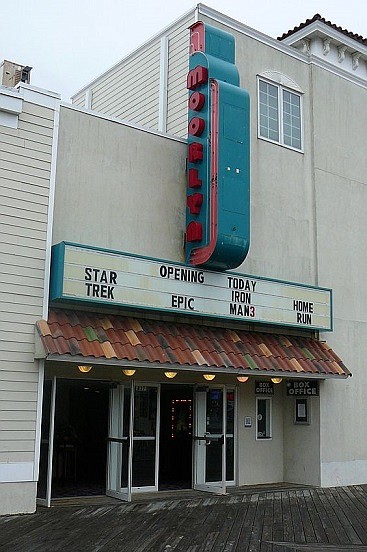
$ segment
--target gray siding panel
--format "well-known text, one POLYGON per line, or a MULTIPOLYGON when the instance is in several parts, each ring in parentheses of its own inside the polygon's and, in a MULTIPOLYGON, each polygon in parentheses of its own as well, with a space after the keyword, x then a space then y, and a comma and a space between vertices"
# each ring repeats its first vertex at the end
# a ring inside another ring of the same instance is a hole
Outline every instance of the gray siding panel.
MULTIPOLYGON (((160 42, 162 34, 113 67, 90 85, 91 97, 91 108, 106 115, 158 130, 159 118, 160 70, 160 42)), ((169 51, 167 83, 167 130, 169 134, 186 135, 186 117, 184 113, 186 109, 186 76, 188 64, 189 40, 189 33, 188 28, 194 21, 194 11, 166 31, 169 51), (179 96, 181 118, 176 117, 177 106, 170 107, 170 102, 172 98, 176 99, 177 92, 179 96)), ((80 106, 84 106, 85 89, 73 97, 73 104, 80 106)))
POLYGON ((110 74, 106 75, 92 87, 92 109, 117 118, 130 121, 139 124, 144 124, 149 120, 149 128, 158 129, 159 85, 159 70, 160 42, 152 43, 143 55, 131 59, 115 68, 110 74))
POLYGON ((72 98, 72 104, 78 107, 84 107, 85 105, 85 100, 86 92, 84 91, 76 95, 72 98))
POLYGON ((0 126, 0 330, 2 337, 0 341, 0 462, 14 463, 21 462, 33 462, 37 403, 38 370, 34 360, 34 324, 42 315, 46 240, 54 113, 52 109, 24 101, 17 130, 0 126))
POLYGON ((169 47, 168 79, 167 96, 167 133, 186 138, 187 132, 187 101, 186 78, 188 70, 189 46, 189 31, 187 27, 193 23, 193 19, 188 19, 185 26, 183 26, 170 36, 169 47))

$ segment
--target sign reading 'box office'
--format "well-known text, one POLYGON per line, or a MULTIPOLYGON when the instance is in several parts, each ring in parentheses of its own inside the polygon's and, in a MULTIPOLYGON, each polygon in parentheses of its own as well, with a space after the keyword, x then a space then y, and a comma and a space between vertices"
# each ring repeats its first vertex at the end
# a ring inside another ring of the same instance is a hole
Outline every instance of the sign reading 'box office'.
POLYGON ((331 290, 230 272, 221 273, 194 268, 161 260, 145 258, 118 252, 99 249, 63 242, 53 247, 51 285, 51 301, 84 301, 126 307, 161 310, 204 316, 216 317, 253 322, 284 325, 326 330, 332 330, 331 303, 331 290))

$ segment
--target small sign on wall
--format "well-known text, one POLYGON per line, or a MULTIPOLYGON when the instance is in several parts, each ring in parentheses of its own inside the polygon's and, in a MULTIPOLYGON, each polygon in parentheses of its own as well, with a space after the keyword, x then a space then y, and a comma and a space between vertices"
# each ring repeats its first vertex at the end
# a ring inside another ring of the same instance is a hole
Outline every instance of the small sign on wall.
POLYGON ((245 416, 244 421, 244 427, 247 428, 251 428, 252 426, 252 417, 248 416, 245 416))
POLYGON ((292 380, 286 382, 287 396, 319 396, 319 388, 318 381, 312 380, 292 380))
POLYGON ((309 400, 306 398, 296 398, 295 401, 295 416, 294 423, 297 424, 310 424, 310 415, 309 400))
POLYGON ((255 394, 260 394, 273 395, 274 393, 274 387, 272 382, 270 381, 255 381, 255 394))

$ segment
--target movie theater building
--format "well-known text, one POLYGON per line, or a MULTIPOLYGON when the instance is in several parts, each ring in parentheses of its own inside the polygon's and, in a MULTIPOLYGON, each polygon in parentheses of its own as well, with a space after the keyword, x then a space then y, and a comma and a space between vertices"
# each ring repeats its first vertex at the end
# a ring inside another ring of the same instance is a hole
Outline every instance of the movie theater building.
POLYGON ((366 428, 363 420, 364 404, 367 293, 362 281, 367 265, 361 237, 367 229, 364 213, 367 162, 360 146, 366 134, 366 46, 364 40, 317 17, 277 41, 204 6, 200 5, 77 94, 72 105, 61 104, 58 132, 48 315, 38 317, 35 335, 35 362, 45 368, 41 416, 34 446, 40 457, 37 499, 48 506, 54 498, 103 494, 127 501, 145 492, 191 489, 224 494, 236 486, 284 482, 326 486, 367 482, 366 428))

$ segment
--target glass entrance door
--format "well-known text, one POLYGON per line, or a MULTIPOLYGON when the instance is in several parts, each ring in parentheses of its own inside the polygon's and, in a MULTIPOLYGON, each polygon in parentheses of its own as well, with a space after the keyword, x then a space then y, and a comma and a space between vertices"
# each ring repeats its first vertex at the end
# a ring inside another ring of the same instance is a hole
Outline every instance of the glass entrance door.
POLYGON ((222 494, 226 494, 226 487, 229 482, 233 484, 234 476, 234 446, 235 392, 234 388, 228 389, 224 386, 212 387, 199 389, 195 393, 194 443, 194 489, 222 494))
POLYGON ((158 489, 158 438, 157 434, 158 422, 158 397, 159 389, 157 385, 145 384, 134 385, 133 381, 128 385, 119 385, 110 392, 110 412, 108 446, 107 488, 106 494, 125 501, 130 501, 132 492, 153 491, 158 489))

